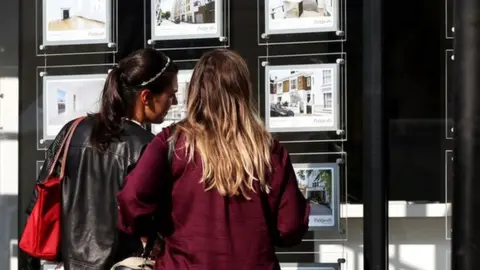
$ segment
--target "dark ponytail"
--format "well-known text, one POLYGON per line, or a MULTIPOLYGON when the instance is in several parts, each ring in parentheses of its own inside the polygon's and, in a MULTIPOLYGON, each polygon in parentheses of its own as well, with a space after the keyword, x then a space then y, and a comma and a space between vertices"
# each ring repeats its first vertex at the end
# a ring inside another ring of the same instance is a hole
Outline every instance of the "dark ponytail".
POLYGON ((121 85, 120 81, 121 71, 118 67, 114 67, 109 73, 106 79, 101 98, 101 103, 100 110, 96 117, 91 136, 91 144, 100 150, 104 151, 108 144, 113 137, 117 137, 121 134, 122 128, 122 118, 127 116, 126 105, 120 91, 121 85))
POLYGON ((166 87, 171 86, 173 79, 178 72, 178 67, 173 63, 164 54, 153 49, 142 49, 125 58, 115 67, 110 71, 106 79, 101 98, 101 103, 99 112, 93 116, 95 120, 90 139, 92 146, 101 151, 105 151, 111 142, 122 135, 123 131, 124 118, 132 118, 134 111, 135 103, 138 91, 147 88, 154 93, 161 93, 166 87), (142 83, 150 80, 162 70, 166 71, 145 86, 141 86, 142 83))

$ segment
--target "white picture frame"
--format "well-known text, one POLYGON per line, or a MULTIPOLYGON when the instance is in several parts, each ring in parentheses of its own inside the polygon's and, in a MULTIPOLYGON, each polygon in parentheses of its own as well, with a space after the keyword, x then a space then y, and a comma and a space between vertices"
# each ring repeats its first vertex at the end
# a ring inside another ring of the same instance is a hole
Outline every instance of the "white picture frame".
POLYGON ((310 230, 314 230, 324 228, 339 228, 339 168, 337 163, 294 163, 293 165, 299 188, 310 204, 310 209, 309 226, 310 230))
POLYGON ((112 8, 112 0, 42 0, 42 27, 43 31, 42 38, 42 45, 48 46, 59 45, 72 45, 95 44, 110 43, 112 34, 112 16, 111 12, 112 8))
POLYGON ((265 124, 267 129, 271 132, 292 132, 325 131, 335 131, 340 129, 340 107, 339 64, 309 64, 307 65, 277 65, 273 66, 267 65, 265 69, 265 124))
POLYGON ((220 38, 223 34, 223 0, 151 0, 151 40, 176 40, 191 39, 220 38))
POLYGON ((185 118, 186 117, 187 99, 187 94, 190 81, 193 73, 193 69, 186 70, 179 70, 177 77, 178 79, 178 90, 176 94, 177 105, 172 105, 164 119, 164 122, 160 124, 151 124, 151 131, 153 134, 157 134, 162 131, 162 129, 171 125, 185 118))
POLYGON ((317 32, 334 32, 339 30, 339 0, 265 0, 265 34, 269 35, 274 34, 314 33, 317 32))
POLYGON ((283 270, 340 270, 339 264, 331 263, 281 263, 280 265, 280 269, 283 270))
POLYGON ((85 116, 89 113, 97 113, 100 107, 100 100, 107 74, 91 74, 87 75, 75 75, 43 76, 43 140, 53 140, 63 126, 72 120, 78 117, 85 116))

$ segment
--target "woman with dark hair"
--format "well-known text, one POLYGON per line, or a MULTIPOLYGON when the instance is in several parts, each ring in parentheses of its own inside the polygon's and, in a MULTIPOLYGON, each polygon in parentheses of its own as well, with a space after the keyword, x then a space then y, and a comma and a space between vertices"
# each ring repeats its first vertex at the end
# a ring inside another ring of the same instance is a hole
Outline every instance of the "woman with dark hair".
POLYGON ((157 270, 280 270, 274 247, 287 247, 299 244, 308 228, 309 205, 298 187, 296 176, 287 151, 279 142, 273 139, 256 112, 248 68, 241 56, 231 50, 217 49, 204 54, 194 69, 187 93, 187 114, 185 119, 159 133, 147 147, 136 167, 126 178, 126 184, 118 196, 120 216, 119 226, 124 230, 142 236, 147 230, 149 216, 163 217, 158 228, 165 240, 164 254, 157 259, 155 266, 157 270))
MULTIPOLYGON (((62 181, 61 244, 61 257, 59 261, 63 262, 65 269, 108 269, 115 263, 137 252, 142 246, 139 238, 121 232, 116 229, 117 213, 116 193, 123 187, 123 179, 138 159, 143 149, 154 136, 144 128, 147 123, 161 123, 172 104, 176 104, 176 96, 178 67, 164 54, 152 49, 142 49, 124 59, 108 74, 101 98, 100 112, 90 115, 80 122, 73 134, 67 156, 65 177, 62 181)), ((73 122, 73 120, 64 126, 48 149, 46 160, 36 182, 43 182, 53 165, 58 172, 59 164, 52 164, 60 145, 73 122)), ((31 213, 37 197, 35 192, 34 197, 27 210, 27 214, 31 213)))

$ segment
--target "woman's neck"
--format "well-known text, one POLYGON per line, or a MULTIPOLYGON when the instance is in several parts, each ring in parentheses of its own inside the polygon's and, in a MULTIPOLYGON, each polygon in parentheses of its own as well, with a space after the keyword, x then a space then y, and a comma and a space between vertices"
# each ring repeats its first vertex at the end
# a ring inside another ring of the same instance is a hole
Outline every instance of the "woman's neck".
POLYGON ((145 123, 142 121, 140 121, 134 118, 125 118, 125 119, 134 123, 142 127, 143 128, 145 128, 145 123))
POLYGON ((131 118, 128 118, 131 120, 135 122, 141 126, 144 127, 146 123, 144 114, 140 112, 138 111, 140 110, 135 110, 131 118))

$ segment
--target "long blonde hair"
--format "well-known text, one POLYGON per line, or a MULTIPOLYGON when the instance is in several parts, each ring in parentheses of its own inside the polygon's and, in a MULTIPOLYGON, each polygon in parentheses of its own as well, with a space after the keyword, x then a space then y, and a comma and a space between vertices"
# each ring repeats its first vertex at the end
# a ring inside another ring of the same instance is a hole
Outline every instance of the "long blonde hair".
POLYGON ((270 189, 268 178, 272 169, 271 156, 272 137, 266 130, 256 111, 252 98, 252 87, 248 68, 243 58, 235 52, 225 49, 216 49, 203 55, 196 65, 189 85, 187 97, 187 115, 186 119, 178 123, 174 133, 170 139, 176 139, 181 135, 185 140, 185 149, 189 162, 193 162, 195 153, 199 155, 202 161, 203 169, 203 174, 200 181, 207 191, 215 188, 222 196, 233 196, 240 195, 250 200, 249 192, 257 192, 254 187, 254 182, 258 180, 261 191, 269 193, 270 189))

